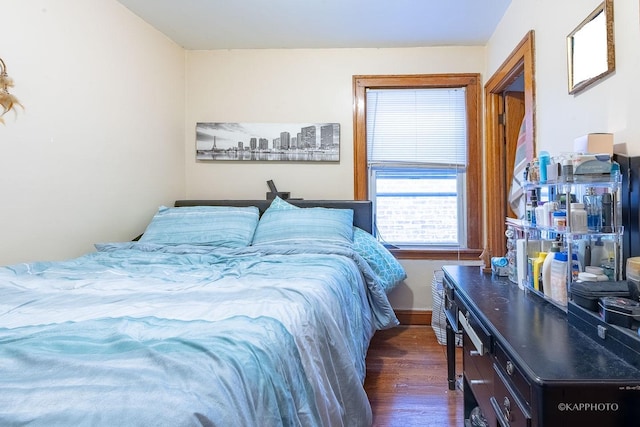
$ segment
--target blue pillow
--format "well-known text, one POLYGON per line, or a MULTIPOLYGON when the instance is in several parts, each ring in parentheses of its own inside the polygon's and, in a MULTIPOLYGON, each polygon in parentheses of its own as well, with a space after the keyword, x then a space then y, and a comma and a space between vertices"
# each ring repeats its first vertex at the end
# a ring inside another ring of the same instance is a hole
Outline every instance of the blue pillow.
POLYGON ((240 248, 250 245, 259 220, 259 211, 257 207, 203 206, 169 208, 162 206, 154 216, 140 240, 142 242, 162 244, 189 244, 240 248))
POLYGON ((287 210, 300 209, 299 207, 294 205, 287 202, 283 199, 278 196, 276 196, 271 203, 268 209, 275 210, 287 210))
MULTIPOLYGON (((353 227, 353 248, 361 257, 365 259, 374 272, 380 279, 385 292, 389 292, 407 277, 406 272, 397 259, 374 237, 369 233, 357 227, 353 227)), ((276 197, 272 202, 269 209, 282 210, 290 210, 299 209, 298 207, 289 203, 278 197, 276 197)))
POLYGON ((395 287, 407 277, 405 270, 395 257, 381 244, 372 235, 357 227, 354 227, 353 242, 353 249, 361 256, 365 259, 372 269, 380 277, 382 286, 387 293, 395 287))
POLYGON ((347 245, 351 246, 353 237, 353 209, 335 209, 318 207, 312 208, 298 208, 276 197, 260 219, 253 240, 252 245, 271 244, 301 244, 309 242, 347 245))

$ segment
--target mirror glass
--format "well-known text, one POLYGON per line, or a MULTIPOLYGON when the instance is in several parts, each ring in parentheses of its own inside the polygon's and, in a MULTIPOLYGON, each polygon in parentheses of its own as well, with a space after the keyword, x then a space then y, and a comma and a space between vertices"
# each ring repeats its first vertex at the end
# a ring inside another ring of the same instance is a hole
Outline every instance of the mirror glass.
POLYGON ((572 94, 581 91, 615 70, 615 61, 613 27, 613 0, 604 0, 567 38, 569 82, 569 93, 572 94))

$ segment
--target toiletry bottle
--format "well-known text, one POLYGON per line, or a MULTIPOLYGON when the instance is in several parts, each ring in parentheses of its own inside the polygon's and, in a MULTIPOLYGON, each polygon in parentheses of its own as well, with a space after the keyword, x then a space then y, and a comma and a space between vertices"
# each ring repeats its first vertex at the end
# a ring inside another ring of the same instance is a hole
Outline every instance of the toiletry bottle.
POLYGON ((604 233, 613 233, 613 220, 612 209, 613 205, 612 196, 610 193, 604 193, 602 196, 602 227, 601 231, 604 233))
POLYGON ((571 203, 571 218, 570 225, 572 233, 586 233, 588 230, 587 217, 587 213, 585 207, 583 203, 571 203))
POLYGON ((537 199, 536 198, 532 198, 531 205, 531 224, 532 226, 536 226, 537 224, 537 219, 535 214, 536 210, 538 207, 537 199))
POLYGON ((590 236, 582 239, 578 240, 577 245, 577 252, 579 261, 583 271, 584 271, 585 267, 591 265, 591 245, 590 236))
POLYGON ((602 224, 602 204, 601 197, 596 194, 595 188, 591 187, 586 189, 586 193, 583 198, 583 200, 587 214, 587 223, 589 231, 598 232, 600 231, 602 224))
POLYGON ((590 265, 600 267, 603 261, 608 259, 608 254, 605 248, 604 243, 600 237, 598 237, 595 243, 591 247, 591 260, 590 265))
POLYGON ((527 222, 531 225, 535 226, 536 224, 535 210, 537 207, 537 196, 535 192, 531 191, 529 195, 529 199, 527 202, 525 210, 525 217, 527 222))
POLYGON ((556 253, 560 252, 560 242, 554 241, 544 261, 542 269, 542 289, 544 293, 547 298, 551 298, 551 265, 556 253))
POLYGON ((540 182, 542 183, 546 183, 547 179, 547 168, 550 163, 550 156, 548 152, 546 151, 541 151, 539 154, 539 167, 540 171, 539 172, 540 182))
POLYGON ((563 182, 573 182, 573 160, 569 158, 570 159, 564 159, 562 162, 562 178, 563 182))
POLYGON ((541 284, 542 280, 542 270, 543 264, 548 253, 543 252, 539 252, 537 258, 534 259, 532 264, 533 284, 533 288, 538 291, 542 290, 541 284))
POLYGON ((557 210, 556 206, 557 206, 555 201, 549 201, 543 205, 545 212, 546 220, 545 218, 545 222, 549 228, 553 226, 553 213, 557 210))
POLYGON ((571 276, 572 281, 576 281, 578 278, 580 272, 582 272, 582 266, 579 260, 578 254, 574 253, 572 253, 572 265, 571 269, 572 277, 571 276))
POLYGON ((558 231, 564 231, 566 228, 566 213, 567 212, 558 210, 553 213, 553 227, 558 231))
POLYGON ((567 306, 567 261, 568 257, 566 252, 558 252, 554 254, 551 266, 550 282, 551 284, 551 298, 557 303, 563 306, 567 306))
POLYGON ((543 202, 539 202, 537 207, 535 209, 535 215, 536 225, 539 227, 549 227, 549 225, 548 220, 547 222, 548 217, 545 212, 548 209, 544 206, 547 204, 543 202))

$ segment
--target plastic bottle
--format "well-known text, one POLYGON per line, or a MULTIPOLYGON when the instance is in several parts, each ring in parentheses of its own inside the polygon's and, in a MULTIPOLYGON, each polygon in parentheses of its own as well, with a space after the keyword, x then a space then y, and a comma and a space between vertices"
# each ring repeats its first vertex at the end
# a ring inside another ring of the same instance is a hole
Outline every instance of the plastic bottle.
POLYGON ((535 213, 536 225, 539 227, 549 227, 550 224, 548 222, 548 216, 545 212, 548 208, 545 207, 546 203, 540 202, 536 208, 535 209, 535 213))
POLYGON ((585 207, 583 203, 571 203, 571 213, 570 222, 571 232, 576 233, 586 233, 588 230, 587 217, 587 213, 585 207))
POLYGON ((532 262, 532 270, 533 288, 536 290, 541 291, 542 273, 543 264, 548 253, 543 252, 539 252, 537 257, 532 262))
POLYGON ((560 242, 554 241, 544 261, 542 268, 542 290, 547 298, 552 298, 551 289, 551 265, 556 253, 560 252, 560 242))
POLYGON ((535 192, 531 192, 529 199, 526 205, 525 212, 525 216, 527 222, 535 227, 536 223, 535 211, 538 205, 537 202, 537 197, 535 192))
POLYGON ((591 243, 590 238, 585 238, 587 239, 582 239, 578 241, 577 249, 578 259, 580 263, 583 268, 580 270, 585 271, 586 267, 591 265, 591 243))
POLYGON ((553 212, 553 227, 558 231, 564 231, 566 228, 566 213, 567 212, 558 210, 558 211, 553 212))
POLYGON ((545 222, 548 227, 552 227, 553 225, 553 213, 557 210, 557 206, 555 201, 549 201, 543 205, 545 212, 546 217, 545 222))
POLYGON ((572 159, 568 158, 569 159, 564 159, 562 162, 562 181, 565 182, 572 182, 573 180, 573 163, 572 159))
POLYGON ((604 193, 602 196, 602 230, 600 230, 604 233, 613 233, 613 223, 612 206, 613 204, 612 199, 612 195, 609 193, 604 193))
POLYGON ((582 266, 579 260, 578 254, 574 253, 572 253, 572 265, 571 269, 572 275, 572 281, 576 281, 578 278, 579 274, 582 270, 582 266))
POLYGON ((540 173, 539 171, 540 181, 542 183, 546 183, 547 179, 547 166, 549 165, 550 161, 550 156, 548 152, 546 151, 541 151, 539 154, 539 165, 540 173))
POLYGON ((590 265, 600 267, 603 261, 608 259, 608 253, 605 248, 604 243, 601 238, 597 238, 596 242, 592 245, 591 250, 591 261, 590 265))
POLYGON ((589 231, 599 232, 601 228, 602 224, 602 205, 601 196, 597 195, 594 187, 589 187, 586 192, 583 198, 584 203, 587 214, 587 223, 589 231))
POLYGON ((557 303, 563 306, 567 306, 567 262, 568 256, 566 252, 558 252, 554 254, 551 266, 550 280, 551 288, 551 298, 557 303))

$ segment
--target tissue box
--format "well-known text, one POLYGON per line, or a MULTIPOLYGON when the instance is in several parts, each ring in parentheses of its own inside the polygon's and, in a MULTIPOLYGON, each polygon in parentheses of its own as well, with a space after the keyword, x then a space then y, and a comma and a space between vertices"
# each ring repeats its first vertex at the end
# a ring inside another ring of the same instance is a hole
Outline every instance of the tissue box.
POLYGON ((592 133, 579 137, 574 140, 574 152, 579 153, 602 154, 606 154, 613 155, 613 134, 609 133, 592 133))

